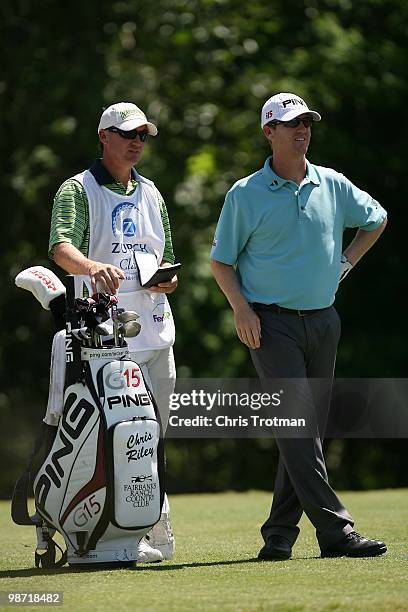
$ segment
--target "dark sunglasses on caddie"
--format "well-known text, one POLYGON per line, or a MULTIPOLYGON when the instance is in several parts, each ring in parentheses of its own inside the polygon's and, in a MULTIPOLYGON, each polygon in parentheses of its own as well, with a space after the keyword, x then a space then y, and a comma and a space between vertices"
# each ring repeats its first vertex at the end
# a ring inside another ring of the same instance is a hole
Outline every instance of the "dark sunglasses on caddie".
POLYGON ((300 124, 303 123, 304 127, 308 128, 312 126, 312 125, 314 121, 311 117, 301 118, 298 117, 288 121, 276 121, 271 124, 275 125, 280 124, 288 128, 295 128, 299 127, 300 124))
POLYGON ((116 133, 123 138, 126 139, 132 140, 138 137, 141 142, 145 142, 148 137, 148 131, 146 130, 138 131, 138 129, 131 130, 125 131, 120 129, 116 127, 110 127, 106 129, 112 133, 116 133))

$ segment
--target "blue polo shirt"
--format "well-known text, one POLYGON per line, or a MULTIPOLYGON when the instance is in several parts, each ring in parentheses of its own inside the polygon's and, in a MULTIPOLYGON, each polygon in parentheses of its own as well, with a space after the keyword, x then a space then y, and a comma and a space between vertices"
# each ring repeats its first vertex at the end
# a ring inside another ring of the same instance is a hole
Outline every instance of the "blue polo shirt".
POLYGON ((307 163, 307 173, 301 184, 279 177, 270 167, 271 157, 268 157, 262 169, 236 182, 227 194, 216 229, 211 258, 220 262, 235 266, 243 294, 249 302, 274 303, 284 307, 296 309, 311 309, 327 307, 333 303, 339 282, 343 232, 345 228, 358 228, 368 231, 375 230, 383 221, 388 213, 369 194, 359 189, 344 176, 334 170, 307 163))

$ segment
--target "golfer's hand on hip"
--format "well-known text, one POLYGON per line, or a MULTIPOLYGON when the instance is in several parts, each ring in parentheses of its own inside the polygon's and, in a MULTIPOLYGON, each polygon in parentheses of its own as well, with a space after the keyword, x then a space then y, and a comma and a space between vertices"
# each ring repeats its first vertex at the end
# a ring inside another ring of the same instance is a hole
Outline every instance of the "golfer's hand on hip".
POLYGON ((88 273, 91 280, 92 288, 94 293, 100 290, 105 291, 110 294, 116 294, 119 288, 121 282, 125 277, 124 272, 115 266, 114 265, 97 262, 93 262, 89 267, 88 273))
POLYGON ((260 319, 259 318, 248 303, 246 303, 234 309, 234 320, 237 334, 242 343, 243 343, 250 348, 255 349, 260 347, 261 329, 260 319))

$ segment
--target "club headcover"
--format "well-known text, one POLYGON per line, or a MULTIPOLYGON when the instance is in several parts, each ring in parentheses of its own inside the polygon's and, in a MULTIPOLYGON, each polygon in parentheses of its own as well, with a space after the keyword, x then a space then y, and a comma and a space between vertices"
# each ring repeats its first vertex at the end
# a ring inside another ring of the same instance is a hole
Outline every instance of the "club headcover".
POLYGON ((45 310, 50 310, 50 303, 61 295, 65 295, 65 287, 59 278, 50 270, 42 266, 34 266, 20 272, 15 279, 15 284, 19 287, 30 291, 40 303, 45 310))

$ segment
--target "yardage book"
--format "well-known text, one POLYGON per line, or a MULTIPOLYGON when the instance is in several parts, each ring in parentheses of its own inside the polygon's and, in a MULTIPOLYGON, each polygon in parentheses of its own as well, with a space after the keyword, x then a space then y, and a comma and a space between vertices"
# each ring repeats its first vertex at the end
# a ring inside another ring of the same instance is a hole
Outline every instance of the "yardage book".
POLYGON ((134 255, 136 262, 139 275, 140 284, 142 288, 148 288, 162 282, 166 282, 172 279, 173 277, 181 267, 181 263, 177 263, 166 267, 159 267, 158 261, 160 261, 158 253, 134 252, 134 255))
POLYGON ((154 274, 150 278, 143 283, 141 277, 141 284, 143 288, 148 288, 163 282, 166 282, 171 280, 181 267, 181 263, 177 263, 170 266, 162 267, 158 268, 154 274))

